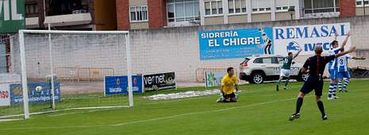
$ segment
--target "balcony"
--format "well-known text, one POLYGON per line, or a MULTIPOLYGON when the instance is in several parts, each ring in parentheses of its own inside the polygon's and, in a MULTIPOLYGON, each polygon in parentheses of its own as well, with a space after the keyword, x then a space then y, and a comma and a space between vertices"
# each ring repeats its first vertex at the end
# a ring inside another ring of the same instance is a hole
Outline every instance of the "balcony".
POLYGON ((26 24, 26 28, 38 28, 39 26, 39 17, 27 17, 25 20, 26 24))
POLYGON ((52 26, 65 26, 82 25, 86 25, 91 24, 92 20, 91 14, 89 13, 78 13, 74 12, 73 14, 57 15, 51 16, 47 16, 45 19, 44 23, 45 25, 49 24, 52 26))
POLYGON ((305 14, 302 18, 306 19, 313 18, 327 18, 338 17, 340 16, 340 12, 327 12, 323 13, 313 13, 305 14))
POLYGON ((339 17, 340 13, 340 8, 338 7, 325 7, 323 8, 307 8, 303 10, 303 14, 304 13, 302 18, 324 18, 339 17))

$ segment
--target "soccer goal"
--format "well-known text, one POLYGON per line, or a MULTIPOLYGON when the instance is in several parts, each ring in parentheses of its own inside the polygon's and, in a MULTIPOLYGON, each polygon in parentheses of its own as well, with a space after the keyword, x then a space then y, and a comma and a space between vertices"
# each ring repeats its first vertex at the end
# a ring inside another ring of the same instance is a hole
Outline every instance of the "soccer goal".
POLYGON ((2 111, 6 113, 0 115, 20 116, 26 119, 31 116, 29 115, 49 112, 79 109, 103 109, 121 107, 133 107, 131 61, 129 31, 69 31, 47 30, 20 30, 18 39, 14 41, 12 51, 14 55, 13 59, 14 63, 12 67, 15 73, 19 74, 22 82, 18 84, 11 84, 9 87, 10 91, 11 103, 8 107, 2 110, 22 107, 22 111, 2 111), (127 80, 113 80, 117 87, 126 86, 128 89, 122 89, 123 93, 106 95, 105 92, 105 78, 108 76, 126 76, 127 80))

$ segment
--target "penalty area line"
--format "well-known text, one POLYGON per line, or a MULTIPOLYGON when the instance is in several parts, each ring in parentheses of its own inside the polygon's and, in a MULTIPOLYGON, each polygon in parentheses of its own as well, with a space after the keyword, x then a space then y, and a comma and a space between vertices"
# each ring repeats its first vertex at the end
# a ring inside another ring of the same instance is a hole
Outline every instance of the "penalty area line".
POLYGON ((221 112, 238 109, 245 108, 253 107, 258 106, 275 103, 288 101, 297 99, 295 98, 290 98, 288 99, 274 100, 272 101, 257 103, 247 105, 231 107, 229 108, 218 109, 207 111, 202 111, 196 112, 186 113, 175 115, 167 116, 156 118, 148 119, 144 120, 140 120, 127 122, 119 123, 107 125, 108 124, 100 125, 90 125, 70 126, 59 126, 39 127, 24 127, 8 128, 4 128, 0 129, 0 131, 17 130, 26 130, 45 129, 63 129, 84 128, 103 127, 115 127, 124 126, 132 124, 142 123, 155 121, 162 120, 172 119, 180 117, 187 116, 195 115, 212 113, 221 112))

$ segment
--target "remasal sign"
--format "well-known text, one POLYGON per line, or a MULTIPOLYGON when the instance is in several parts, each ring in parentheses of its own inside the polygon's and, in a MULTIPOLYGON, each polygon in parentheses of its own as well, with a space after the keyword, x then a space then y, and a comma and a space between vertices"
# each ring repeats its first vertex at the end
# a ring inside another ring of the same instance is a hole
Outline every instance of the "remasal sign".
POLYGON ((25 0, 0 0, 0 33, 11 33, 16 32, 20 29, 23 29, 25 25, 25 21, 24 17, 25 11, 25 0))
MULTIPOLYGON (((337 35, 337 39, 340 45, 344 40, 350 30, 350 23, 334 23, 336 24, 331 24, 309 25, 293 26, 277 27, 273 27, 273 30, 275 54, 282 55, 287 55, 288 52, 293 52, 297 51, 301 48, 303 50, 301 54, 304 55, 309 55, 314 54, 314 49, 315 45, 322 45, 324 50, 326 51, 331 49, 330 44, 335 38, 337 35)), ((347 43, 348 48, 351 44, 350 39, 347 43)))

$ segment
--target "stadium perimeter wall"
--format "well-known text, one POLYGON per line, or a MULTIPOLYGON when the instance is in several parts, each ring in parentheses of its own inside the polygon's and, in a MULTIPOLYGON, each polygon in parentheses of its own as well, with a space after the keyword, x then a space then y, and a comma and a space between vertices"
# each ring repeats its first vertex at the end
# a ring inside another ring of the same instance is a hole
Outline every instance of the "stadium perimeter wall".
MULTIPOLYGON (((184 27, 160 29, 140 30, 132 30, 130 35, 131 39, 133 64, 133 72, 138 73, 152 73, 172 71, 176 72, 176 77, 177 81, 197 81, 196 71, 205 68, 225 68, 232 66, 238 70, 239 63, 242 62, 243 58, 215 60, 200 60, 198 32, 200 31, 215 30, 240 29, 270 27, 304 25, 329 24, 336 23, 343 23, 347 22, 351 23, 351 28, 353 35, 351 39, 353 45, 357 47, 357 55, 369 58, 369 34, 368 36, 369 28, 369 17, 350 17, 346 18, 335 18, 313 19, 286 21, 280 21, 260 23, 231 24, 225 25, 202 26, 198 27, 184 27)), ((350 65, 353 67, 360 66, 369 67, 369 60, 363 61, 352 61, 350 65)), ((304 56, 298 57, 296 61, 303 63, 308 56, 304 56)))
MULTIPOLYGON (((139 30, 134 30, 130 31, 130 38, 132 58, 132 64, 133 73, 146 74, 168 72, 176 72, 176 81, 183 81, 190 82, 201 81, 203 77, 202 71, 205 69, 211 69, 216 68, 225 71, 225 68, 231 66, 238 70, 239 63, 243 61, 244 58, 213 60, 200 60, 200 52, 198 35, 198 31, 219 30, 246 29, 250 28, 271 27, 286 26, 307 25, 341 23, 350 22, 353 35, 351 39, 353 44, 358 48, 355 54, 369 58, 369 39, 368 35, 369 29, 369 17, 349 17, 347 18, 335 18, 313 19, 286 21, 280 21, 260 23, 231 24, 225 25, 200 26, 196 27, 184 27, 157 29, 139 30)), ((54 62, 55 66, 71 66, 99 68, 113 68, 117 71, 124 71, 127 65, 121 65, 127 61, 124 58, 120 60, 122 54, 110 53, 114 51, 105 47, 93 46, 86 46, 85 49, 88 55, 78 53, 71 55, 71 51, 61 53, 62 49, 55 50, 60 55, 68 55, 68 58, 61 59, 53 58, 59 62, 54 62), (99 59, 97 64, 93 55, 94 53, 99 54, 106 54, 105 63, 103 59, 99 59), (70 61, 73 60, 72 56, 79 58, 89 59, 81 62, 70 61), (69 59, 66 63, 62 63, 64 59, 69 59), (121 63, 118 65, 113 63, 121 63), (74 64, 67 62, 73 62, 74 64)), ((39 52, 48 52, 47 44, 47 40, 44 40, 37 49, 43 49, 45 50, 32 51, 33 49, 27 52, 28 57, 27 70, 28 74, 38 77, 46 76, 49 72, 48 53, 40 56, 39 52), (31 67, 37 67, 37 63, 41 60, 46 60, 41 62, 41 68, 45 73, 40 74, 40 69, 31 67)), ((369 67, 369 60, 363 61, 353 61, 350 65, 354 67, 359 66, 369 67)), ((309 56, 299 56, 296 61, 302 63, 309 56)), ((15 71, 20 71, 20 65, 15 67, 15 71)), ((19 58, 15 58, 16 63, 19 63, 19 58)), ((40 42, 36 40, 34 42, 40 42)))

